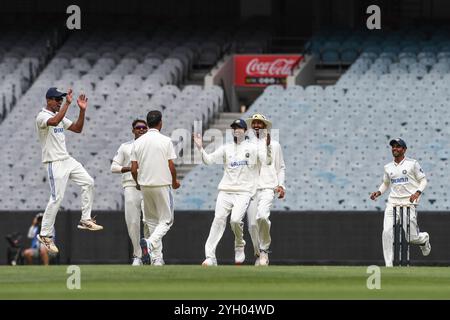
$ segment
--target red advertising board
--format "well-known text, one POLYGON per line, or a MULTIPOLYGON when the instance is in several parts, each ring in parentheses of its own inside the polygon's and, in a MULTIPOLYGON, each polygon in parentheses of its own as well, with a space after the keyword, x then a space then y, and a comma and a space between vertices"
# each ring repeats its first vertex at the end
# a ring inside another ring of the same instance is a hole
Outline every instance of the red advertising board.
POLYGON ((304 57, 301 55, 234 55, 234 61, 235 79, 234 84, 237 86, 241 86, 264 87, 269 85, 278 84, 285 85, 287 76, 291 75, 292 71, 300 62, 304 57))

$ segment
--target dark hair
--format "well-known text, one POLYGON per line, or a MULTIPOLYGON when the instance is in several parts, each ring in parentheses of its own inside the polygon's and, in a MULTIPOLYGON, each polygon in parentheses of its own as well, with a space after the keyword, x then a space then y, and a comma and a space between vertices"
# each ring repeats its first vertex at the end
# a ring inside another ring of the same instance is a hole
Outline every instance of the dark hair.
POLYGON ((144 120, 140 119, 135 119, 132 123, 132 127, 134 130, 135 125, 140 122, 145 124, 146 126, 147 124, 148 123, 144 120))
POLYGON ((149 127, 152 128, 156 127, 161 121, 162 119, 162 114, 160 111, 156 110, 151 110, 153 111, 148 112, 147 117, 147 122, 149 127))

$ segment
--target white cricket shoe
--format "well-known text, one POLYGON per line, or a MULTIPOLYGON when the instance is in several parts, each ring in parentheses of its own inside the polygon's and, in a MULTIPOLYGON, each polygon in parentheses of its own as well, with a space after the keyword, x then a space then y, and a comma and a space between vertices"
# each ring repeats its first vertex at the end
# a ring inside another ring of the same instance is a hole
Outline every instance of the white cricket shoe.
POLYGON ((260 258, 261 257, 257 256, 255 262, 255 266, 260 266, 260 258))
POLYGON ((141 258, 135 257, 133 259, 132 266, 139 266, 143 265, 141 258))
POLYGON ((235 264, 239 265, 243 263, 245 260, 245 252, 244 247, 236 247, 235 250, 235 264))
POLYGON ((103 229, 103 226, 97 224, 95 220, 93 219, 89 219, 85 220, 80 220, 77 227, 78 227, 78 229, 94 231, 98 231, 103 229))
POLYGON ((213 258, 207 258, 203 261, 202 266, 217 266, 217 260, 213 258))
POLYGON ((165 261, 164 263, 163 259, 159 258, 155 259, 154 259, 151 264, 154 266, 163 266, 165 265, 165 261))
POLYGON ((269 261, 268 252, 261 250, 260 253, 260 259, 259 257, 260 266, 267 266, 269 265, 269 261))
POLYGON ((431 245, 429 239, 430 239, 429 234, 425 232, 426 236, 426 240, 425 244, 419 246, 422 252, 423 256, 428 256, 430 254, 431 250, 431 245))
POLYGON ((40 243, 45 246, 46 249, 51 253, 57 254, 59 251, 55 244, 54 243, 52 237, 47 237, 39 235, 37 235, 37 238, 40 243))

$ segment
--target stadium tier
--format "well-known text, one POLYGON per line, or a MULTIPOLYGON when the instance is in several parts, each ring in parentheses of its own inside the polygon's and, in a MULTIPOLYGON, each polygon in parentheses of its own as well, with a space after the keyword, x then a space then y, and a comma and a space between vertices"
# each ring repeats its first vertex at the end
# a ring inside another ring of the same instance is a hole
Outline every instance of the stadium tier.
MULTIPOLYGON (((408 155, 419 160, 430 181, 422 203, 423 210, 446 210, 450 208, 446 190, 448 186, 444 174, 448 168, 449 141, 448 106, 450 98, 447 88, 450 82, 450 49, 448 40, 442 31, 410 35, 399 33, 383 35, 382 53, 367 44, 376 42, 380 34, 364 39, 362 34, 347 35, 334 42, 341 51, 352 40, 359 57, 334 86, 313 86, 268 87, 242 117, 261 112, 270 118, 279 132, 279 140, 283 147, 287 170, 287 195, 285 200, 273 203, 276 210, 381 210, 384 205, 371 202, 368 198, 369 192, 375 190, 381 181, 384 164, 392 160, 387 143, 391 137, 402 136, 408 143, 408 155)), ((34 116, 45 103, 43 93, 51 86, 74 89, 75 96, 82 92, 88 95, 90 104, 83 135, 67 134, 68 151, 84 164, 96 181, 96 198, 93 209, 116 210, 124 208, 119 177, 110 173, 110 162, 120 144, 131 139, 131 121, 136 118, 143 118, 149 109, 161 110, 164 116, 163 134, 171 135, 175 129, 184 128, 191 132, 194 121, 202 121, 206 130, 222 110, 223 90, 217 86, 204 87, 185 84, 193 65, 215 64, 226 46, 234 45, 239 36, 228 37, 226 32, 216 32, 200 44, 203 33, 187 35, 179 30, 162 29, 148 36, 144 33, 135 33, 131 36, 123 33, 98 31, 72 35, 56 53, 29 89, 22 97, 20 93, 28 88, 20 83, 30 78, 43 65, 45 50, 37 45, 39 37, 33 38, 33 56, 24 55, 20 45, 2 54, 1 75, 16 80, 0 82, 0 87, 5 88, 3 114, 6 120, 0 126, 0 137, 4 142, 0 162, 0 177, 5 183, 0 186, 2 209, 10 210, 43 209, 48 199, 47 173, 40 165, 41 152, 34 128, 34 116), (25 114, 33 115, 30 121, 22 120, 25 114), (11 86, 21 89, 14 92, 11 86)), ((218 183, 222 175, 222 166, 197 165, 184 179, 182 188, 175 193, 176 210, 214 210, 218 183)), ((69 184, 62 206, 66 209, 79 209, 80 191, 76 185, 69 184)), ((310 48, 317 48, 321 54, 331 41, 313 39, 310 48)), ((67 115, 75 120, 79 109, 73 105, 67 115)), ((250 41, 249 47, 257 44, 250 41)))
MULTIPOLYGON (((419 160, 430 181, 421 204, 422 210, 448 210, 450 206, 447 194, 448 184, 446 173, 449 167, 450 141, 449 117, 450 52, 447 48, 448 39, 441 34, 435 34, 415 51, 398 46, 398 52, 388 50, 377 53, 372 50, 364 51, 335 85, 324 88, 316 85, 306 87, 292 86, 285 89, 280 86, 269 86, 243 117, 248 117, 257 111, 271 118, 274 128, 279 128, 279 140, 283 148, 287 171, 287 195, 285 200, 273 202, 275 210, 384 210, 384 205, 369 200, 369 193, 377 188, 382 180, 383 166, 393 160, 388 143, 391 138, 402 136, 408 143, 408 156, 419 160), (434 43, 435 52, 424 44, 434 43)), ((222 167, 200 165, 190 172, 183 181, 183 188, 175 195, 178 208, 193 210, 212 210, 215 206, 216 188, 222 176, 222 167)))
POLYGON ((29 32, 5 32, 0 34, 0 123, 14 107, 17 101, 29 87, 37 74, 42 68, 45 62, 48 53, 46 32, 29 32))
MULTIPOLYGON (((95 179, 97 189, 94 210, 118 210, 123 208, 122 190, 119 176, 110 173, 111 160, 121 143, 132 139, 131 124, 135 118, 144 118, 149 109, 158 109, 164 113, 164 133, 170 135, 174 129, 183 128, 191 132, 194 121, 202 121, 205 126, 221 111, 223 95, 222 89, 216 86, 204 87, 196 85, 183 85, 192 67, 205 51, 200 47, 198 52, 189 48, 188 44, 176 46, 174 42, 164 45, 157 42, 157 35, 148 39, 138 34, 132 37, 121 34, 104 33, 98 32, 87 36, 80 34, 71 36, 58 51, 27 92, 19 100, 0 127, 0 136, 3 143, 0 176, 5 182, 1 187, 1 207, 6 210, 44 209, 48 199, 48 187, 47 174, 41 165, 41 149, 37 140, 34 119, 40 108, 45 106, 45 91, 52 86, 64 89, 72 87, 76 98, 82 92, 88 96, 90 104, 82 136, 68 133, 67 144, 69 152, 82 163, 95 179), (116 50, 111 49, 117 42, 123 44, 116 50), (25 122, 23 117, 27 114, 32 116, 25 122)), ((62 206, 66 209, 78 209, 80 201, 80 189, 75 185, 69 184, 62 206)), ((67 117, 73 120, 78 117, 78 107, 74 104, 68 112, 67 117)))

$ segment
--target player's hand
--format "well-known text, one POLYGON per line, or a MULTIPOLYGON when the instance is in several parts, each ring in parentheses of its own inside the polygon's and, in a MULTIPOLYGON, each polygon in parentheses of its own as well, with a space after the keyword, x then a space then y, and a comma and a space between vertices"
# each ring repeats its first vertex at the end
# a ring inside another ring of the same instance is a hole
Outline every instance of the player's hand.
POLYGON ((138 183, 136 186, 136 189, 140 191, 141 189, 140 185, 138 183))
POLYGON ((413 194, 410 196, 410 202, 413 203, 420 197, 420 193, 419 195, 417 192, 413 194))
POLYGON ((69 88, 66 96, 66 103, 68 103, 70 105, 72 103, 73 97, 73 92, 71 88, 69 88))
POLYGON ((196 135, 194 132, 193 136, 194 142, 196 146, 200 149, 202 148, 202 138, 201 134, 197 133, 196 135))
POLYGON ((283 187, 279 186, 277 186, 275 190, 276 193, 278 193, 278 197, 279 199, 283 199, 285 195, 285 191, 283 187))
POLYGON ((371 193, 370 198, 372 200, 376 200, 381 194, 381 192, 380 191, 376 191, 376 192, 371 193))
POLYGON ((180 186, 180 182, 177 180, 172 183, 172 188, 174 189, 178 189, 180 186))
POLYGON ((85 110, 87 107, 88 98, 83 94, 79 96, 77 100, 77 103, 80 108, 80 109, 85 110))

